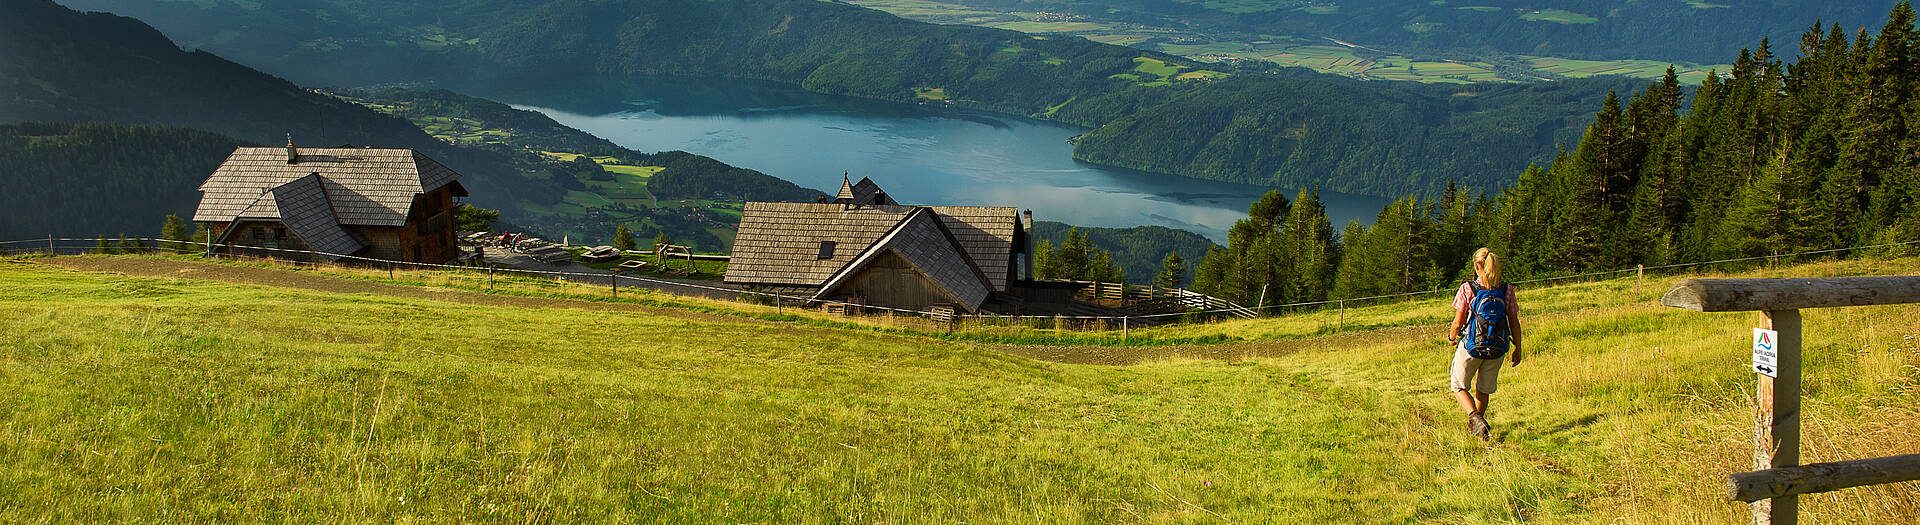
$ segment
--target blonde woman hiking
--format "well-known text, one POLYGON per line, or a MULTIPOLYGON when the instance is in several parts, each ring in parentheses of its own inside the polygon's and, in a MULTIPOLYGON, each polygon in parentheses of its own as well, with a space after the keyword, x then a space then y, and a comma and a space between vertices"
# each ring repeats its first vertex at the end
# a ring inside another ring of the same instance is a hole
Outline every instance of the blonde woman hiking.
POLYGON ((1521 363, 1521 337, 1517 303, 1512 286, 1502 281, 1500 261, 1497 255, 1483 246, 1472 255, 1472 266, 1477 278, 1461 284, 1452 304, 1456 314, 1447 331, 1449 341, 1455 347, 1450 376, 1450 387, 1452 394, 1468 417, 1468 431, 1484 440, 1490 437, 1490 427, 1485 418, 1490 395, 1495 392, 1503 358, 1509 359, 1514 367, 1521 363))

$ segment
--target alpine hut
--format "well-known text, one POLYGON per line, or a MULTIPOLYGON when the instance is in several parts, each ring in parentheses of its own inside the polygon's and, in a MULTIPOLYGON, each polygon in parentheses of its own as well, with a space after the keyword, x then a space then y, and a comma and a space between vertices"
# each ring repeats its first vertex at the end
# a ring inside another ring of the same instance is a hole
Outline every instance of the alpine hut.
POLYGON ((336 261, 347 255, 386 260, 433 263, 449 262, 459 257, 452 216, 455 198, 469 195, 457 180, 461 175, 422 154, 409 149, 343 148, 295 148, 290 141, 286 147, 240 147, 198 188, 203 194, 193 219, 209 229, 213 243, 222 249, 290 259, 336 261))
POLYGON ((1027 253, 1029 224, 1024 224, 1018 209, 1010 207, 911 206, 899 204, 868 178, 855 183, 845 180, 836 198, 813 203, 752 202, 745 204, 725 282, 818 301, 839 302, 922 311, 939 305, 965 312, 977 312, 1002 295, 1019 276, 1016 258, 1027 253))

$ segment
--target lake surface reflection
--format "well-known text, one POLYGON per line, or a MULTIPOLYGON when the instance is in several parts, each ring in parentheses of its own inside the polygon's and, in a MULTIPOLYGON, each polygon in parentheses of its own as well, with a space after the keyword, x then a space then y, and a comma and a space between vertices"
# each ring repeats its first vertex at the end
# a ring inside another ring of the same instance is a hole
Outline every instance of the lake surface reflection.
MULTIPOLYGON (((706 155, 733 165, 757 170, 830 194, 839 188, 843 171, 855 179, 869 176, 903 204, 1015 206, 1033 210, 1037 219, 1087 226, 1119 227, 1157 225, 1194 231, 1224 244, 1227 230, 1266 189, 1091 165, 1072 160, 1069 139, 1083 131, 1079 128, 1025 118, 813 94, 785 86, 728 81, 713 83, 665 82, 621 88, 614 94, 581 95, 556 89, 495 96, 638 151, 682 150, 706 155)), ((1322 192, 1336 230, 1350 220, 1370 223, 1386 199, 1322 192)))

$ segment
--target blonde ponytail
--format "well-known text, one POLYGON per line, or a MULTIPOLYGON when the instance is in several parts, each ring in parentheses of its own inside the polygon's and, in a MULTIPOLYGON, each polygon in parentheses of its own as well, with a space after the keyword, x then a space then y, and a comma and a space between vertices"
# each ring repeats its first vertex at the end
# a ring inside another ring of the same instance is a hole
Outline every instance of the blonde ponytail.
POLYGON ((1501 264, 1499 258, 1489 248, 1483 247, 1475 251, 1472 258, 1472 265, 1475 273, 1479 275, 1487 286, 1494 287, 1500 286, 1502 282, 1501 275, 1501 264))

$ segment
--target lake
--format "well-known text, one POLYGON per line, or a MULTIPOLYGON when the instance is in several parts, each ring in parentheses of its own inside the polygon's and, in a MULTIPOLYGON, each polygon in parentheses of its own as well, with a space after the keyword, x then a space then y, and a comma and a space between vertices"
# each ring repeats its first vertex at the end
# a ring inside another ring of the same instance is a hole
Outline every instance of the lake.
MULTIPOLYGON (((902 204, 1012 206, 1033 210, 1036 219, 1085 226, 1121 227, 1156 225, 1195 231, 1224 244, 1227 230, 1267 188, 1201 180, 1092 165, 1072 160, 1069 139, 1085 131, 1073 126, 996 114, 814 94, 783 85, 728 80, 712 82, 664 81, 584 94, 559 87, 491 95, 638 151, 682 150, 709 156, 736 166, 758 170, 832 195, 839 188, 844 172, 855 181, 869 176, 902 204)), ((1336 231, 1351 219, 1370 224, 1387 199, 1322 192, 1336 231)), ((1298 189, 1285 191, 1291 199, 1298 189)))

